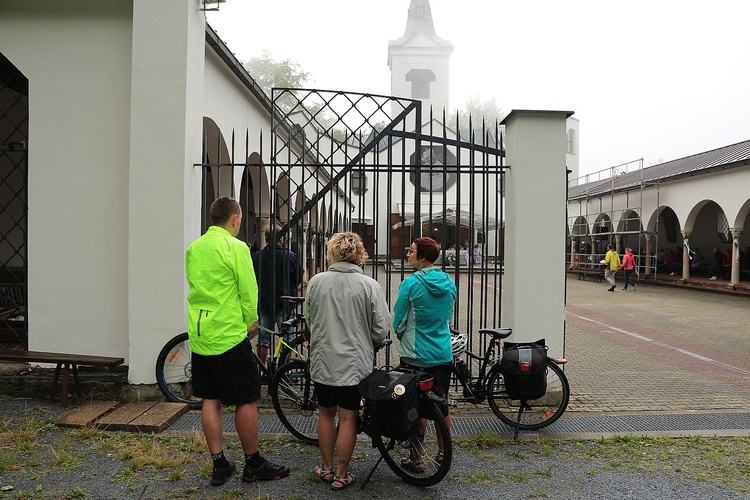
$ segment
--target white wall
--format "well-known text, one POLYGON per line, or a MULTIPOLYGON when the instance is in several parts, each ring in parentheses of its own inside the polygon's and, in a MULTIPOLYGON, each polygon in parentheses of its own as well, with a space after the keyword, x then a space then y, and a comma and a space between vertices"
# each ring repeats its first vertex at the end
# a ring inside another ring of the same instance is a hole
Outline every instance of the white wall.
POLYGON ((126 357, 131 383, 154 383, 155 358, 167 339, 185 329, 187 286, 184 273, 184 251, 200 232, 201 172, 192 165, 201 159, 205 41, 204 17, 197 0, 144 0, 105 2, 94 0, 13 0, 0 3, 0 48, 29 79, 29 213, 28 224, 29 348, 41 350, 126 357))
POLYGON ((128 2, 29 0, 9 0, 0 4, 0 50, 29 78, 28 271, 28 307, 29 345, 31 349, 128 357, 128 195, 130 71, 131 47, 131 8, 128 2))

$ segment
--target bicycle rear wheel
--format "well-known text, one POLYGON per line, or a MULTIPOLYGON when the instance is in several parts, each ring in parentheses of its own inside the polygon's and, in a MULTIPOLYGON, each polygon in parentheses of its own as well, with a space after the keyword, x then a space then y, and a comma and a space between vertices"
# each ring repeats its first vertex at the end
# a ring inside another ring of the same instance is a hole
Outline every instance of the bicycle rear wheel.
POLYGON ((424 436, 416 435, 410 439, 401 441, 376 435, 373 439, 381 455, 392 470, 401 478, 408 483, 420 487, 425 487, 435 485, 445 477, 451 465, 452 457, 452 442, 448 427, 438 407, 433 403, 425 403, 421 411, 422 418, 427 420, 424 436), (412 459, 411 466, 402 464, 405 458, 412 459), (421 460, 421 467, 415 466, 421 460))
POLYGON ((309 361, 295 360, 284 364, 276 371, 269 389, 275 411, 283 425, 297 438, 308 443, 318 444, 317 428, 318 424, 318 406, 313 382, 310 380, 309 361))
POLYGON ((167 342, 157 357, 156 370, 156 377, 158 385, 161 391, 168 400, 188 404, 191 409, 201 409, 203 399, 192 397, 192 381, 191 352, 188 340, 188 333, 184 332, 174 337, 167 342))
POLYGON ((547 391, 543 397, 535 400, 523 401, 510 399, 505 391, 503 375, 499 369, 493 370, 488 381, 488 402, 491 409, 498 418, 509 426, 515 427, 518 422, 518 429, 527 430, 536 430, 552 424, 563 414, 568 405, 570 394, 570 389, 568 381, 561 368, 553 362, 547 362, 547 391), (524 409, 519 420, 519 410, 523 404, 524 409))

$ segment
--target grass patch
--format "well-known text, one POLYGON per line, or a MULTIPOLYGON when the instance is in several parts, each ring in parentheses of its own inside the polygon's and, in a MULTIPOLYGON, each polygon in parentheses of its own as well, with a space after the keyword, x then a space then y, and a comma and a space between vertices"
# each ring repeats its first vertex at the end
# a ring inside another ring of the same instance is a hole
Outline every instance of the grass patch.
POLYGON ((69 500, 85 498, 87 494, 84 489, 78 488, 74 488, 62 494, 62 500, 69 500))
POLYGON ((61 468, 65 470, 73 470, 77 469, 81 466, 82 462, 81 457, 72 454, 67 452, 62 452, 58 453, 52 448, 53 457, 52 464, 57 467, 61 468))
POLYGON ((483 450, 495 448, 503 446, 505 442, 501 435, 495 432, 484 429, 478 429, 472 436, 461 438, 454 438, 453 441, 454 447, 466 449, 481 449, 483 450))
POLYGON ((457 476, 456 479, 458 482, 466 484, 477 484, 486 485, 497 480, 493 473, 486 471, 477 471, 466 477, 457 476))
MULTIPOLYGON (((662 472, 666 474, 679 474, 703 483, 716 483, 742 491, 750 490, 750 437, 736 437, 730 438, 694 436, 686 437, 652 437, 628 435, 624 436, 617 435, 610 438, 604 438, 593 441, 576 442, 574 458, 585 460, 601 460, 601 469, 619 469, 643 472, 662 472)), ((597 469, 592 469, 591 473, 595 474, 597 469)))

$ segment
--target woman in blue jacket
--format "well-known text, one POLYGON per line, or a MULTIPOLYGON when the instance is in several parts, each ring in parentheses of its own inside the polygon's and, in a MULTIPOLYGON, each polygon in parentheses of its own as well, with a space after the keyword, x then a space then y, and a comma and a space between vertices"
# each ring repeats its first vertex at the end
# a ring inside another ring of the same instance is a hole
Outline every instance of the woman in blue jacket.
MULTIPOLYGON (((400 356, 414 358, 431 368, 427 369, 434 377, 436 389, 443 398, 447 396, 450 383, 452 355, 450 326, 456 295, 456 288, 450 276, 432 265, 440 253, 440 246, 434 239, 423 237, 414 240, 408 252, 408 264, 416 268, 416 272, 402 282, 394 308, 393 321, 393 329, 400 341, 398 351, 400 356)), ((423 468, 422 460, 417 457, 407 457, 402 460, 402 466, 417 472, 423 468)), ((439 405, 447 425, 451 427, 447 401, 439 405)))

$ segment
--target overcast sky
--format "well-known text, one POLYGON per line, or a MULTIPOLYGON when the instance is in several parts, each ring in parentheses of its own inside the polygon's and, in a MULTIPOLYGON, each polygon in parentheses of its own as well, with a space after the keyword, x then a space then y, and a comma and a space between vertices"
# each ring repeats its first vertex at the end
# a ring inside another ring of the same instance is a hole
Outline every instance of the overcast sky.
MULTIPOLYGON (((582 175, 643 158, 645 167, 750 139, 750 36, 746 27, 750 16, 750 1, 638 0, 615 2, 595 0, 430 0, 436 34, 456 46, 450 61, 450 108, 461 108, 471 96, 495 100, 505 113, 515 109, 548 109, 573 111, 580 122, 580 171, 582 175)), ((387 60, 388 42, 403 36, 410 0, 226 0, 217 12, 207 12, 208 22, 240 60, 248 60, 266 49, 277 59, 293 59, 312 75, 309 87, 390 95, 390 76, 387 60)))

